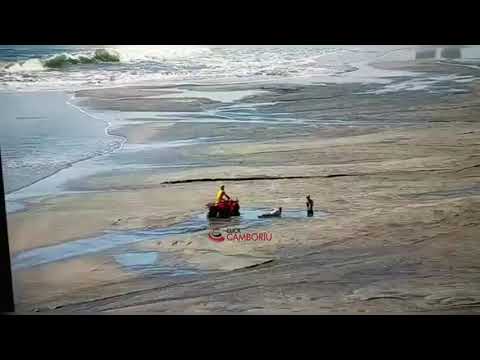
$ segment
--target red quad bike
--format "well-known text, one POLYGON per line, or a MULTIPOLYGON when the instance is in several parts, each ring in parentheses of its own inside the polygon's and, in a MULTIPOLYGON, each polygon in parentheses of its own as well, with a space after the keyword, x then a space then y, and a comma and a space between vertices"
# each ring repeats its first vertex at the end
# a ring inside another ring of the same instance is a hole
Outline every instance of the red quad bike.
POLYGON ((232 216, 240 216, 240 211, 239 213, 240 208, 238 199, 236 200, 229 200, 223 201, 217 204, 213 203, 206 204, 208 211, 207 218, 228 218, 232 216))

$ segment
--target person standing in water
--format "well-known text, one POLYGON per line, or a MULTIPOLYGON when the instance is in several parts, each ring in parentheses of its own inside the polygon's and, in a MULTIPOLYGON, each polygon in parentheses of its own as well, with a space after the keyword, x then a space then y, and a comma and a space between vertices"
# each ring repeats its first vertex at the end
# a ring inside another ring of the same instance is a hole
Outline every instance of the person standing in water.
POLYGON ((307 216, 311 217, 312 215, 313 217, 313 207, 314 203, 313 201, 310 197, 310 195, 308 195, 306 196, 307 202, 306 201, 307 211, 307 216))

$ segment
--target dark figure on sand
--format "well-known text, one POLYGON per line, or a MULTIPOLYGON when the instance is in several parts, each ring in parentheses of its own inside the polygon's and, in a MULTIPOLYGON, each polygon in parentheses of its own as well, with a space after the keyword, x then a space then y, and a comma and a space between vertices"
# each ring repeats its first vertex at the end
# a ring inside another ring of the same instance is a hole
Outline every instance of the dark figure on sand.
POLYGON ((307 211, 307 216, 311 217, 312 215, 313 217, 313 207, 314 203, 313 201, 310 197, 310 195, 308 195, 306 196, 307 202, 306 201, 307 211))

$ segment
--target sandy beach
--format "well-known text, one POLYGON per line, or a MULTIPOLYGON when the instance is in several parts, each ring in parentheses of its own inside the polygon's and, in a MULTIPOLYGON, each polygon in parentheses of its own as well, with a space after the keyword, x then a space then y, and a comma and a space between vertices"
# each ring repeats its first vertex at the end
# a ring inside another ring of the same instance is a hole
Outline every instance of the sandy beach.
MULTIPOLYGON (((112 128, 109 133, 127 139, 123 149, 105 155, 101 161, 126 165, 122 168, 99 171, 64 182, 65 193, 37 198, 26 210, 8 214, 10 245, 13 259, 16 303, 20 313, 234 313, 257 314, 286 313, 472 313, 480 311, 480 280, 478 276, 480 204, 479 80, 452 83, 477 74, 477 70, 446 65, 376 64, 379 68, 439 74, 446 77, 437 93, 402 90, 391 91, 392 85, 351 83, 339 84, 306 84, 181 85, 174 89, 152 85, 94 89, 75 92, 76 105, 95 113, 133 114, 120 125, 112 128), (242 217, 217 225, 206 219, 205 203, 210 202, 222 183, 230 195, 240 200, 242 217), (212 226, 272 233, 272 241, 211 241, 207 235, 212 226), (287 211, 281 219, 257 220, 257 213, 279 206, 287 211), (309 193, 315 201, 315 217, 306 217, 305 197, 309 193), (172 96, 182 91, 188 94, 181 98, 172 96), (247 92, 236 100, 235 91, 247 92), (225 103, 225 93, 235 100, 225 103)), ((412 80, 406 77, 395 79, 399 87, 412 80)))

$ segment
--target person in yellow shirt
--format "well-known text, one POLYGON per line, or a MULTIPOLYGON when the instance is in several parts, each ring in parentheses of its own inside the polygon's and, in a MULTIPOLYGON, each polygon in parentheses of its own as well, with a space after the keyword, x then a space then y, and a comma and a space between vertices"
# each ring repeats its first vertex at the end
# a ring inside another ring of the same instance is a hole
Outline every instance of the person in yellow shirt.
POLYGON ((224 198, 227 198, 229 200, 230 198, 226 193, 224 189, 225 188, 224 185, 222 185, 216 195, 216 204, 220 203, 220 202, 224 201, 224 198))

